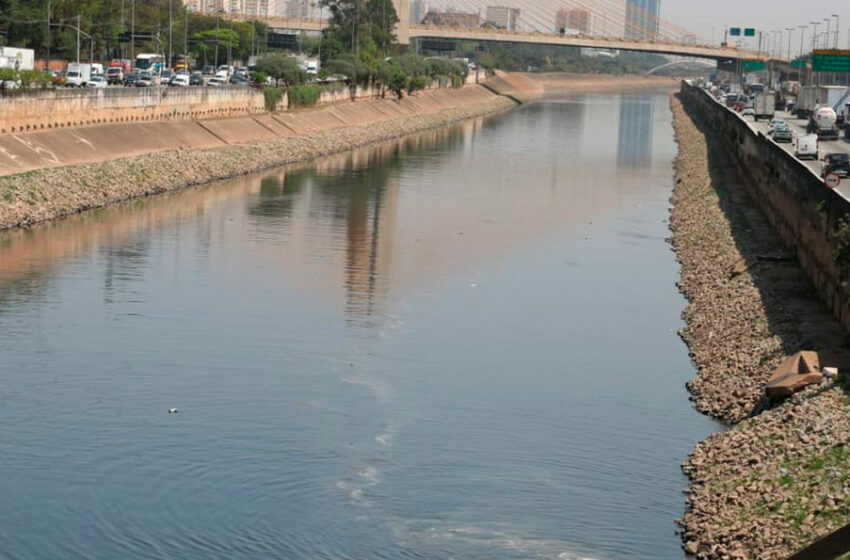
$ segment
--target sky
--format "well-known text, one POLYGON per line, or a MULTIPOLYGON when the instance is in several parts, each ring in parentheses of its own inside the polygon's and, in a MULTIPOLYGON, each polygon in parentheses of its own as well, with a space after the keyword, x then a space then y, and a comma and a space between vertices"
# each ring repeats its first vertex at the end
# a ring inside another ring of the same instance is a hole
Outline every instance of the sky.
MULTIPOLYGON (((799 25, 808 24, 813 21, 821 21, 820 32, 826 25, 822 20, 838 13, 840 25, 839 48, 848 48, 848 28, 850 28, 850 0, 712 0, 705 2, 694 0, 661 0, 661 10, 663 18, 708 39, 714 39, 716 43, 722 41, 724 30, 727 26, 753 27, 760 31, 783 30, 790 27, 795 27, 792 37, 792 53, 800 52, 800 34, 799 25)), ((812 26, 810 24, 805 35, 808 45, 807 50, 811 49, 812 26)), ((787 50, 787 33, 784 40, 787 50)))

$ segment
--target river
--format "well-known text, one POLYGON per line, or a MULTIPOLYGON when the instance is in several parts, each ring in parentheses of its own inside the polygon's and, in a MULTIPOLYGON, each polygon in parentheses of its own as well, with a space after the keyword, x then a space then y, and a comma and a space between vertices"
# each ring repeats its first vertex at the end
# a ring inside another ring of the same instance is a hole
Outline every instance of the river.
POLYGON ((691 408, 683 383, 695 373, 677 333, 685 303, 675 287, 679 265, 665 240, 675 149, 666 94, 577 96, 548 99, 502 115, 311 163, 143 200, 0 236, 0 552, 3 559, 111 558, 252 559, 682 559, 675 521, 684 511, 682 461, 695 443, 718 428, 691 408))

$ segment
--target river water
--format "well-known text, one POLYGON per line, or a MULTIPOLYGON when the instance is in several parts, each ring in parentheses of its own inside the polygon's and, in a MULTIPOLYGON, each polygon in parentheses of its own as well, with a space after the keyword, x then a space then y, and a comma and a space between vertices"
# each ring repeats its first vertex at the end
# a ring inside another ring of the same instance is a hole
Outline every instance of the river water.
POLYGON ((361 559, 639 559, 682 558, 673 520, 683 513, 685 482, 678 465, 696 442, 717 428, 691 409, 683 384, 694 372, 676 332, 685 303, 675 287, 679 267, 665 239, 675 151, 666 94, 565 97, 536 103, 502 115, 289 169, 281 169, 106 209, 0 238, 0 558, 361 559))

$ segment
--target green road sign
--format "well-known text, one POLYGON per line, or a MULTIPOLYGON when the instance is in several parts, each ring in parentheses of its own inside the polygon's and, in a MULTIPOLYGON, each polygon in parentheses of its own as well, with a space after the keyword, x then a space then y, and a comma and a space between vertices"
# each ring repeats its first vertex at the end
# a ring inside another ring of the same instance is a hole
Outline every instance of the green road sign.
POLYGON ((732 36, 741 36, 741 28, 735 27, 733 27, 729 29, 729 35, 732 36))
POLYGON ((761 61, 751 61, 747 60, 742 62, 742 69, 745 71, 761 71, 765 69, 765 62, 761 61))
POLYGON ((850 73, 850 51, 830 50, 817 50, 813 52, 812 61, 812 69, 817 72, 829 72, 850 73))
POLYGON ((793 68, 806 68, 807 64, 807 60, 793 60, 789 65, 793 68))
POLYGON ((744 36, 747 37, 754 37, 755 35, 755 29, 753 28, 746 28, 744 31, 744 36))

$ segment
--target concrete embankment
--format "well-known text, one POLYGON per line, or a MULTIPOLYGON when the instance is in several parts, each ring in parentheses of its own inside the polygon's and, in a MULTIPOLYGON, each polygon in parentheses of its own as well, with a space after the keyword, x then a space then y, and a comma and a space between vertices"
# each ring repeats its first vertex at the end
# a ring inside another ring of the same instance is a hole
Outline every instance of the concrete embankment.
MULTIPOLYGON (((68 161, 87 161, 82 164, 50 167, 0 178, 0 227, 6 228, 30 224, 140 196, 173 190, 191 185, 329 154, 368 144, 387 140, 513 107, 514 102, 480 87, 472 87, 409 98, 402 103, 376 100, 308 112, 265 116, 261 119, 235 119, 182 124, 186 126, 203 128, 206 133, 196 129, 191 133, 209 143, 199 148, 170 149, 114 159, 116 148, 137 150, 146 144, 131 135, 118 138, 97 139, 97 134, 64 144, 68 161), (222 138, 239 138, 243 143, 228 145, 222 138)), ((78 135, 82 130, 51 131, 78 135)), ((149 143, 160 136, 151 130, 149 143)), ((150 123, 142 126, 177 124, 182 123, 150 123)), ((173 137, 162 142, 174 142, 173 137)), ((186 139, 186 133, 178 141, 186 139)))
MULTIPOLYGON (((1 135, 0 140, 0 176, 0 209, 0 228, 23 226, 136 197, 148 195, 324 155, 398 137, 515 107, 512 98, 531 99, 542 96, 547 78, 500 73, 486 84, 423 92, 402 100, 370 99, 332 104, 311 110, 257 114, 225 119, 115 123, 1 135)), ((562 91, 585 91, 600 80, 594 75, 562 81, 562 91)), ((640 80, 644 89, 663 87, 664 81, 631 77, 626 80, 640 80)))
POLYGON ((785 161, 759 138, 741 139, 750 127, 738 127, 737 116, 694 97, 701 93, 687 90, 672 102, 679 151, 671 215, 672 240, 682 266, 680 287, 690 303, 684 314, 687 325, 681 333, 699 373, 688 385, 698 409, 735 425, 697 445, 683 467, 691 481, 686 514, 680 521, 685 550, 701 559, 741 558, 783 559, 810 542, 850 521, 850 409, 843 389, 827 380, 767 409, 762 400, 764 384, 775 366, 798 350, 817 349, 824 365, 849 365, 845 333, 812 286, 812 261, 804 257, 830 241, 823 230, 819 240, 810 240, 805 232, 818 224, 805 216, 819 210, 803 194, 826 196, 826 190, 807 191, 811 173, 784 154, 785 161), (749 144, 767 152, 765 159, 745 148, 749 144))

